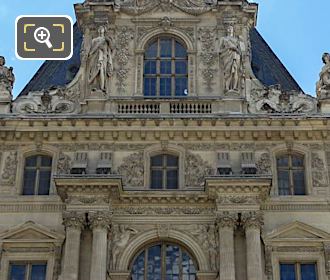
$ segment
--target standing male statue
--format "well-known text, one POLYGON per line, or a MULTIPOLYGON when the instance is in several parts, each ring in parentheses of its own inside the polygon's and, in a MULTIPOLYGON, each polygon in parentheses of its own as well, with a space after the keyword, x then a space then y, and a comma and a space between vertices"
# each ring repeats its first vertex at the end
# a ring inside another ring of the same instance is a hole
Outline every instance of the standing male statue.
POLYGON ((221 38, 220 43, 220 57, 223 64, 224 77, 225 81, 225 92, 232 91, 239 91, 240 78, 240 74, 242 66, 242 53, 239 39, 235 37, 234 32, 234 28, 232 25, 228 25, 227 30, 227 36, 221 38))
POLYGON ((5 64, 6 62, 4 57, 2 56, 0 56, 0 98, 3 97, 10 98, 11 100, 12 95, 12 91, 15 79, 15 77, 13 73, 13 68, 11 67, 6 67, 5 64))
POLYGON ((325 65, 323 67, 320 73, 320 78, 317 84, 317 95, 322 98, 323 97, 330 97, 330 54, 328 53, 324 53, 322 57, 322 60, 325 65))
POLYGON ((88 56, 89 62, 89 77, 88 81, 91 86, 93 90, 97 90, 106 91, 107 78, 112 76, 113 72, 112 47, 112 43, 110 38, 105 35, 106 30, 104 26, 100 26, 98 30, 99 36, 93 39, 91 45, 90 51, 88 56))

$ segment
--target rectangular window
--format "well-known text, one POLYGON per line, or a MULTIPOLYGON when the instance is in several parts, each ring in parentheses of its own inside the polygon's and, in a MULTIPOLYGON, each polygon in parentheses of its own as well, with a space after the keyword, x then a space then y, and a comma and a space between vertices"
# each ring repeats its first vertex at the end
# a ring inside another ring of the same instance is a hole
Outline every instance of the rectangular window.
POLYGON ((280 266, 280 280, 317 280, 317 265, 314 263, 281 263, 280 266))
POLYGON ((46 280, 47 263, 43 262, 27 263, 23 263, 19 262, 17 263, 10 263, 9 274, 9 280, 46 280))

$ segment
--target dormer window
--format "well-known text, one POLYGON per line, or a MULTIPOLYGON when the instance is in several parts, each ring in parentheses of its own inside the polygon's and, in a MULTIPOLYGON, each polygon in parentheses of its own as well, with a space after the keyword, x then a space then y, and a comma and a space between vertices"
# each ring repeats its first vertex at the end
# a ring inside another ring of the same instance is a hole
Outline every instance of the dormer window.
POLYGON ((146 50, 144 58, 144 96, 149 97, 171 97, 184 96, 188 95, 188 58, 187 51, 183 44, 178 39, 164 36, 166 37, 159 37, 151 41, 146 50))

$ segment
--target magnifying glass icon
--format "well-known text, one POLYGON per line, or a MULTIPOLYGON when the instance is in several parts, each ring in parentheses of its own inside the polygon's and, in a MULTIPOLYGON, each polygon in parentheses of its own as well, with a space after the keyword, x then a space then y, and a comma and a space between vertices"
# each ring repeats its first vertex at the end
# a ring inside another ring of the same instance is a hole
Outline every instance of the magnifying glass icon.
POLYGON ((34 39, 39 43, 45 43, 50 50, 53 46, 49 39, 50 39, 50 32, 47 28, 43 27, 40 27, 36 29, 34 33, 34 39))

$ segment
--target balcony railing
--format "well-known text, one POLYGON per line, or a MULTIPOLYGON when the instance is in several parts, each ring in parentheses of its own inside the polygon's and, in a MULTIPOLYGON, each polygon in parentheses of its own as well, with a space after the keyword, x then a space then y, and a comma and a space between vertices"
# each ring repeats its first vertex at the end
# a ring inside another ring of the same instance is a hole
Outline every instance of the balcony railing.
POLYGON ((123 114, 140 114, 144 115, 153 114, 183 114, 187 115, 194 114, 208 114, 217 113, 216 107, 214 105, 216 102, 209 100, 193 100, 157 99, 153 100, 148 99, 144 100, 113 100, 112 102, 113 106, 112 106, 114 113, 123 114))

